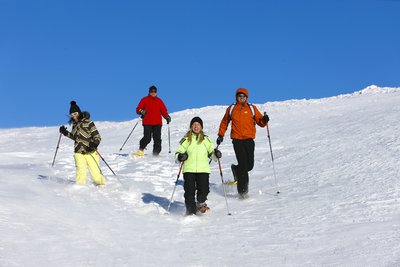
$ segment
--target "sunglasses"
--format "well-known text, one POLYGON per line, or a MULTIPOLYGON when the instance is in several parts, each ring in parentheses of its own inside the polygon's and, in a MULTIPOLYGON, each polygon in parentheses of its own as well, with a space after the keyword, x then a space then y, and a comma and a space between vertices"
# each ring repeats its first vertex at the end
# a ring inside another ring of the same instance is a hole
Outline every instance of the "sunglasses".
POLYGON ((236 97, 240 98, 244 98, 248 97, 244 94, 241 93, 236 95, 238 96, 236 97))
POLYGON ((151 93, 157 93, 157 91, 153 90, 151 91, 149 92, 151 93))
POLYGON ((74 112, 69 115, 72 117, 80 115, 79 114, 79 112, 74 112))

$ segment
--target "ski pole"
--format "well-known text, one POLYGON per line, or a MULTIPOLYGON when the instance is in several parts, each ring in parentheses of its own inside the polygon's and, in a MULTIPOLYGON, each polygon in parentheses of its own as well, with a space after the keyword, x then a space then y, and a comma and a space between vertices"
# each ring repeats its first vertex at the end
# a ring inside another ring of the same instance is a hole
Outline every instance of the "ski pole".
POLYGON ((62 135, 62 133, 60 133, 56 149, 52 164, 52 168, 54 165, 56 157, 59 147, 60 142, 62 135))
MULTIPOLYGON (((93 160, 96 164, 102 176, 104 176, 104 174, 102 172, 101 168, 99 164, 91 153, 89 153, 89 154, 93 160)), ((99 152, 98 155, 100 155, 99 152)))
POLYGON ((226 194, 225 183, 223 177, 222 169, 221 165, 220 160, 221 159, 217 158, 219 167, 220 173, 222 184, 223 189, 224 193, 225 201, 226 201, 226 205, 228 213, 228 215, 232 215, 229 211, 228 203, 226 194))
POLYGON ((168 134, 169 148, 169 153, 171 153, 171 149, 170 134, 170 127, 168 122, 168 134))
POLYGON ((97 149, 96 151, 100 157, 107 166, 111 171, 114 175, 115 176, 116 176, 115 172, 114 172, 105 160, 102 156, 98 151, 97 149))
MULTIPOLYGON (((267 123, 266 127, 267 125, 267 131, 269 143, 271 157, 273 169, 274 178, 275 184, 277 188, 277 194, 279 194, 280 193, 278 184, 277 183, 276 173, 274 163, 274 159, 272 149, 270 134, 269 127, 267 123)), ((264 114, 266 114, 265 111, 264 114)))
POLYGON ((184 164, 184 162, 182 162, 180 166, 180 168, 176 179, 174 188, 172 194, 172 195, 170 199, 169 205, 168 206, 167 211, 168 213, 173 199, 174 193, 176 189, 179 178, 182 168, 184 164))
POLYGON ((128 140, 138 124, 139 120, 138 120, 133 128, 125 141, 121 147, 120 150, 120 152, 128 140))
MULTIPOLYGON (((96 151, 97 153, 107 165, 113 173, 117 178, 117 179, 122 186, 123 186, 123 183, 121 181, 112 170, 105 161, 104 159, 96 149, 96 151)), ((103 174, 100 166, 96 160, 93 156, 92 154, 89 154, 92 158, 94 162, 95 162, 98 167, 101 174, 102 175, 104 176, 104 174, 103 174)))
MULTIPOLYGON (((209 163, 210 165, 213 159, 212 158, 212 157, 211 157, 209 161, 209 163)), ((216 148, 218 151, 219 145, 219 143, 216 148)))

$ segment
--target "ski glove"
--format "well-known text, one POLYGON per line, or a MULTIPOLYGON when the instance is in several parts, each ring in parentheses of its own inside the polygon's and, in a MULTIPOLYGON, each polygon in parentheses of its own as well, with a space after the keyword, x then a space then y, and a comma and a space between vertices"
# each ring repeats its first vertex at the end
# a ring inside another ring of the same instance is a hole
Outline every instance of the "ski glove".
POLYGON ((217 145, 220 145, 223 141, 223 137, 222 136, 218 136, 217 140, 216 141, 217 145))
POLYGON ((93 150, 93 151, 97 150, 97 148, 99 144, 95 142, 89 142, 89 148, 93 150))
POLYGON ((144 109, 140 109, 139 112, 139 113, 141 116, 145 116, 146 112, 148 112, 144 109))
POLYGON ((168 125, 171 121, 171 118, 168 114, 165 118, 167 122, 168 125))
POLYGON ((65 126, 60 126, 59 131, 61 133, 65 136, 69 133, 68 132, 65 126))
POLYGON ((266 114, 265 113, 262 119, 264 123, 268 123, 269 121, 270 120, 268 115, 266 114))
POLYGON ((214 149, 214 153, 216 157, 217 159, 218 157, 218 159, 222 157, 222 154, 220 150, 216 149, 214 149))
POLYGON ((187 160, 188 159, 188 155, 185 151, 185 153, 179 153, 177 158, 178 158, 179 161, 182 162, 187 160))

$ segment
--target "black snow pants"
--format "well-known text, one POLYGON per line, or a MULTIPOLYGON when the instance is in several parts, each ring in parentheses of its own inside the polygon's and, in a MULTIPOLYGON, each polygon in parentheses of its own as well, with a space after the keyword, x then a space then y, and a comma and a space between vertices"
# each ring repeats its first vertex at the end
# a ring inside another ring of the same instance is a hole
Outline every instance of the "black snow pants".
POLYGON ((162 125, 143 125, 144 132, 144 136, 143 137, 140 141, 140 150, 144 150, 149 143, 151 142, 151 138, 153 137, 153 153, 154 155, 158 155, 161 151, 161 141, 162 143, 161 136, 161 131, 162 125))
POLYGON ((248 172, 252 170, 254 166, 254 154, 255 144, 253 139, 244 139, 246 140, 233 139, 232 144, 233 142, 234 149, 238 163, 235 167, 235 171, 237 176, 237 189, 239 194, 247 193, 248 191, 249 177, 248 172))
POLYGON ((185 194, 184 192, 185 202, 187 212, 191 213, 195 213, 197 209, 195 199, 196 191, 197 189, 197 202, 201 203, 206 201, 209 193, 209 173, 183 173, 184 181, 184 186, 185 194))

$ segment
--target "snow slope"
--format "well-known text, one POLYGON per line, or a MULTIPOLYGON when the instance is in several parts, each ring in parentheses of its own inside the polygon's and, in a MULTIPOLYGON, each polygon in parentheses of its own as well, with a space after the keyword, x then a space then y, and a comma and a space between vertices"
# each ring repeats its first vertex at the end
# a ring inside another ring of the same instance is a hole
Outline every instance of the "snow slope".
MULTIPOLYGON (((400 172, 399 168, 400 142, 400 88, 382 88, 371 86, 353 94, 313 100, 295 100, 257 105, 262 111, 267 111, 271 117, 270 128, 278 183, 281 194, 276 196, 266 129, 257 128, 255 167, 250 176, 250 199, 238 200, 234 187, 227 188, 229 209, 233 216, 228 216, 217 163, 212 163, 211 186, 208 203, 212 211, 202 216, 184 217, 183 186, 180 178, 169 215, 165 211, 172 193, 179 166, 175 164, 172 156, 192 117, 198 115, 203 118, 206 133, 214 139, 226 106, 216 106, 182 111, 172 114, 171 133, 171 154, 168 153, 167 127, 163 126, 163 150, 159 158, 151 157, 152 142, 144 159, 132 159, 129 154, 137 149, 142 130, 139 125, 121 153, 119 149, 136 121, 121 122, 96 122, 103 139, 99 150, 118 176, 113 176, 103 162, 101 166, 108 181, 106 188, 97 188, 90 184, 85 187, 74 186, 73 142, 62 137, 55 167, 51 165, 58 138, 58 127, 7 129, 0 130, 0 266, 275 266, 400 266, 400 172)), ((230 164, 236 162, 230 140, 228 136, 220 147, 223 154, 221 162, 225 181, 230 179, 230 164)))

